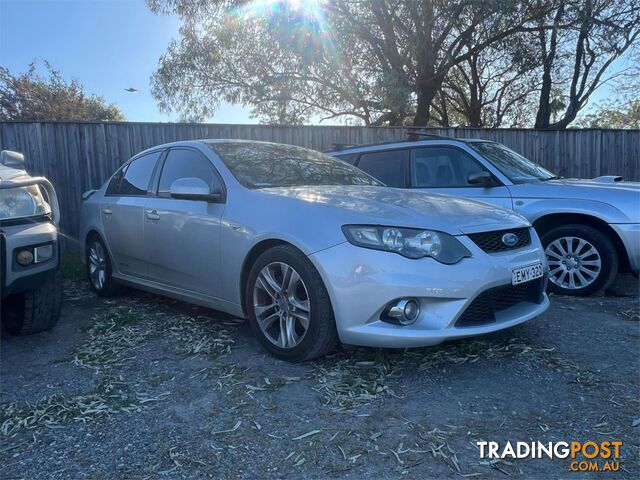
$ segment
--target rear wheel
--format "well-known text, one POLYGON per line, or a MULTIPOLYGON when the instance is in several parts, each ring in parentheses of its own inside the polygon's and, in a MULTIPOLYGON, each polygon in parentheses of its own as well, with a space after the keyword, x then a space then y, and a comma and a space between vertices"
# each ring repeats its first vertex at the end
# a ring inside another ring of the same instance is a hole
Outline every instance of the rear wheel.
POLYGON ((541 237, 550 270, 548 287, 550 291, 564 295, 583 296, 589 295, 609 286, 614 279, 618 268, 618 257, 615 247, 609 238, 602 232, 590 226, 576 224, 557 227, 545 233, 541 237))
POLYGON ((116 283, 112 276, 112 264, 106 247, 98 235, 92 235, 88 240, 86 246, 86 262, 88 279, 91 287, 99 296, 108 297, 121 293, 122 287, 116 283))
POLYGON ((287 361, 304 361, 322 356, 336 347, 339 342, 332 308, 327 291, 318 272, 304 254, 290 246, 277 246, 263 253, 256 261, 249 274, 245 296, 245 302, 252 330, 266 349, 273 355, 287 361))

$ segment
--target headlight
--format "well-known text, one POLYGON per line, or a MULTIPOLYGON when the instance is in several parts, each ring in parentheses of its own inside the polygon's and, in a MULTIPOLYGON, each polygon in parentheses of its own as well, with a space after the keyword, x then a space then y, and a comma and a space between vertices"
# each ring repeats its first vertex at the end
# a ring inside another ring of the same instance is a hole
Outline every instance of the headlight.
POLYGON ((359 225, 344 225, 342 229, 348 241, 356 246, 398 253, 406 257, 414 259, 426 257, 431 257, 444 264, 453 264, 459 262, 462 258, 471 256, 470 252, 454 237, 446 233, 428 230, 394 227, 359 225))
POLYGON ((42 195, 41 191, 37 185, 27 187, 0 189, 0 220, 13 219, 17 218, 34 216, 49 213, 49 208, 42 195))

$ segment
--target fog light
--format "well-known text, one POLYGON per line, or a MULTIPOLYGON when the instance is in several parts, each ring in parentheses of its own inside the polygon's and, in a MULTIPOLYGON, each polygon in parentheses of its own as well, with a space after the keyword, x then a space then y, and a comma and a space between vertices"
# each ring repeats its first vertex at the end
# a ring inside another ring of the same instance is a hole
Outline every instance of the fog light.
POLYGON ((17 263, 21 265, 21 266, 25 266, 29 265, 34 262, 34 257, 33 253, 29 250, 22 250, 17 253, 16 258, 17 263))
POLYGON ((48 244, 34 248, 34 263, 40 263, 46 261, 52 258, 54 252, 53 248, 53 244, 48 244))
POLYGON ((420 313, 419 304, 415 299, 400 299, 388 309, 387 316, 397 321, 402 325, 409 325, 415 322, 420 313))
POLYGON ((405 303, 404 309, 404 318, 410 322, 415 321, 419 313, 419 308, 418 303, 414 300, 410 300, 405 303))

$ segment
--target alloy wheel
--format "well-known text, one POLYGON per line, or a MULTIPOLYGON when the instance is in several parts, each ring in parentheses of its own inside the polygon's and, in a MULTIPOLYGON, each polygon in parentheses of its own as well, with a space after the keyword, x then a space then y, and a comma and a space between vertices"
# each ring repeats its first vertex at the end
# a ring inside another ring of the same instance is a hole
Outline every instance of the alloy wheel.
POLYGON ((592 284, 600 274, 602 267, 600 252, 589 242, 579 237, 560 237, 549 244, 545 250, 546 257, 550 268, 549 279, 557 287, 571 290, 582 289, 592 284))
POLYGON ((268 340, 278 347, 287 349, 295 347, 303 340, 309 328, 310 314, 310 301, 307 289, 298 272, 289 265, 282 262, 274 262, 265 266, 260 272, 256 280, 253 292, 253 305, 256 319, 261 331, 268 340))
POLYGON ((88 256, 89 270, 90 279, 94 288, 100 290, 104 287, 106 279, 106 257, 104 249, 100 242, 96 241, 90 245, 88 256))

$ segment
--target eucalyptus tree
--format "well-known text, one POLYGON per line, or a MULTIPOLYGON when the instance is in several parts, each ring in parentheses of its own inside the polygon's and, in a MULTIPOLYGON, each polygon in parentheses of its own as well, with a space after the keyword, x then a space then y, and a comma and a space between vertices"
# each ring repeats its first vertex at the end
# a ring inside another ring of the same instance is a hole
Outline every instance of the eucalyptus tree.
POLYGON ((516 34, 539 30, 542 18, 547 18, 557 0, 529 2, 509 0, 148 0, 153 12, 178 14, 182 21, 179 38, 169 45, 152 80, 152 91, 164 111, 177 111, 184 119, 197 120, 212 115, 222 101, 247 105, 264 122, 299 123, 312 119, 335 119, 355 117, 365 124, 403 124, 426 125, 432 121, 432 106, 451 70, 458 65, 471 60, 485 49, 516 34))
MULTIPOLYGON (((523 35, 514 35, 471 55, 467 60, 456 65, 449 71, 438 97, 432 107, 439 123, 443 126, 458 125, 477 127, 521 127, 532 123, 535 112, 535 98, 540 85, 535 50, 527 43, 523 35)), ((471 47, 478 42, 470 42, 471 47)))
POLYGON ((640 37, 640 3, 636 0, 559 0, 547 15, 539 19, 539 30, 528 35, 532 45, 537 45, 541 80, 535 128, 563 129, 573 122, 597 89, 612 78, 624 72, 625 67, 614 68, 615 62, 631 49, 636 48, 640 37))

